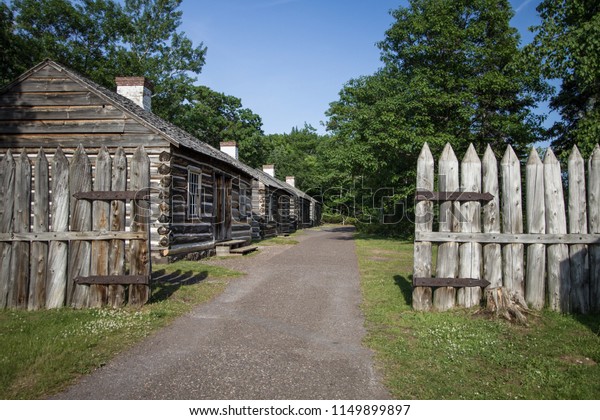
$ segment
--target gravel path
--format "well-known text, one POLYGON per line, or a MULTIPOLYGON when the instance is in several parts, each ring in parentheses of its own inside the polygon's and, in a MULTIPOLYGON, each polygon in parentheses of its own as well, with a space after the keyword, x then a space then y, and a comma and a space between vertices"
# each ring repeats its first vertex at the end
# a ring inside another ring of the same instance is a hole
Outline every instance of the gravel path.
POLYGON ((210 303, 199 306, 190 313, 118 357, 55 398, 64 399, 384 399, 389 397, 374 370, 371 352, 360 344, 365 333, 361 311, 358 269, 351 230, 346 228, 307 230, 297 237, 301 243, 293 246, 266 247, 256 256, 210 262, 247 272, 248 276, 232 281, 225 292, 210 303))

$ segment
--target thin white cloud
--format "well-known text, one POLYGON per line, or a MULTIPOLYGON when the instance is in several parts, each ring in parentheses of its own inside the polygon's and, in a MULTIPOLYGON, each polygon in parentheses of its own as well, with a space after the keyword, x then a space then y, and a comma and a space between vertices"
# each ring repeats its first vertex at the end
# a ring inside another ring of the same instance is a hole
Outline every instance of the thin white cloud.
POLYGON ((524 9, 528 4, 532 2, 532 0, 525 0, 515 9, 515 13, 518 13, 524 9))
POLYGON ((267 2, 260 5, 260 7, 273 7, 296 2, 299 0, 272 0, 274 1, 267 2))

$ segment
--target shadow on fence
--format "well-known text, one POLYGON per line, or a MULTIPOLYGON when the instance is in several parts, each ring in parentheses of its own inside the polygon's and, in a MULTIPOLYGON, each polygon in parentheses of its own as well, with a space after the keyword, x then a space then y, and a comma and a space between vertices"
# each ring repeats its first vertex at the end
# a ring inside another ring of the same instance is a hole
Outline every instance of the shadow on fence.
POLYGON ((152 276, 151 289, 152 291, 149 303, 156 303, 167 299, 175 293, 181 286, 197 284, 207 279, 208 277, 208 271, 203 271, 199 273, 194 273, 192 270, 184 272, 181 269, 171 273, 166 273, 166 270, 163 269, 153 272, 152 276))

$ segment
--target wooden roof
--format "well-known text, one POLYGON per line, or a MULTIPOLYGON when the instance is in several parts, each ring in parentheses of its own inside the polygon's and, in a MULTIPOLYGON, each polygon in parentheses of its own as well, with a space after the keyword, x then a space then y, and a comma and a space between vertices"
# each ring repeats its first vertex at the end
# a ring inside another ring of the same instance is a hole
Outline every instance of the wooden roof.
POLYGON ((184 147, 226 163, 253 178, 258 180, 271 187, 284 190, 292 195, 308 199, 312 199, 301 191, 284 182, 272 177, 260 170, 252 168, 238 160, 198 139, 185 131, 150 112, 145 110, 127 98, 103 87, 73 70, 50 59, 47 59, 27 71, 14 81, 0 89, 0 96, 7 93, 24 81, 45 69, 51 68, 63 74, 69 79, 78 84, 129 115, 133 119, 157 134, 176 147, 184 147))

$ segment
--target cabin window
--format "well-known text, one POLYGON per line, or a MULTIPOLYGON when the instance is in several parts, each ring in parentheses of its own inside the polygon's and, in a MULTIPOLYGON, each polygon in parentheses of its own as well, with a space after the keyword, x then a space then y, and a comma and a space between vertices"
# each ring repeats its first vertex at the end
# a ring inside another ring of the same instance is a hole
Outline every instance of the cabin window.
POLYGON ((239 200, 239 204, 240 222, 247 222, 248 216, 248 210, 247 206, 249 201, 248 198, 248 190, 246 185, 240 183, 239 200))
POLYGON ((200 170, 192 168, 188 168, 188 218, 193 219, 200 219, 202 215, 201 212, 201 182, 202 174, 200 170))

